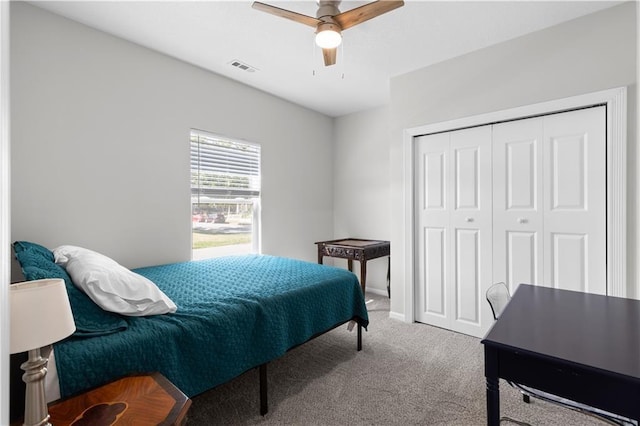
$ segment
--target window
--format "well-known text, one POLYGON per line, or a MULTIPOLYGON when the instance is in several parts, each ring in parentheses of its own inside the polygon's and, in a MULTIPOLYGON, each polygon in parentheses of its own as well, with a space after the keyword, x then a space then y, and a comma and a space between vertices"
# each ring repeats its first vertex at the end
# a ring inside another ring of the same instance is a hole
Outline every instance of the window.
POLYGON ((259 233, 260 185, 260 145, 221 137, 200 131, 192 130, 190 135, 191 175, 192 243, 192 258, 199 259, 234 254, 259 253, 260 249, 259 233))

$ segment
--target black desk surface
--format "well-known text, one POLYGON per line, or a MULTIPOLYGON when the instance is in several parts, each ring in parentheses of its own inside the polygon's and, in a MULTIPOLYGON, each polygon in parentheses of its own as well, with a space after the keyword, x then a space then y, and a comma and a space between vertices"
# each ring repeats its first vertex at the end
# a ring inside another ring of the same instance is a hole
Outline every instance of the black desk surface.
POLYGON ((575 292, 521 284, 498 320, 483 340, 483 344, 504 349, 512 349, 554 359, 558 359, 590 368, 615 373, 640 379, 640 301, 636 300, 575 292))

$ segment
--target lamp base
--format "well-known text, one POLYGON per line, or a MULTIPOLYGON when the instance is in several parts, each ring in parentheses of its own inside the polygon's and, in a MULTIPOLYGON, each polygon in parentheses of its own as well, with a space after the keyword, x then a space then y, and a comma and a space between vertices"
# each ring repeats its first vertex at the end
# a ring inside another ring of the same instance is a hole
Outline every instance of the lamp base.
POLYGON ((28 360, 20 366, 25 372, 23 375, 23 380, 26 384, 24 426, 50 426, 48 410, 45 397, 44 386, 44 381, 47 371, 46 367, 48 360, 41 356, 40 348, 28 350, 28 360))

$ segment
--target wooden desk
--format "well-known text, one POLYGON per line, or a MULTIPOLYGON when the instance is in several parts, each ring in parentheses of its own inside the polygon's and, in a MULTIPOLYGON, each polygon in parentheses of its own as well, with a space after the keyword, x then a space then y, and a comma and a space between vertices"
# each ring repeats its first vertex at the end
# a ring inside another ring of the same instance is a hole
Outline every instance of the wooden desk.
POLYGON ((322 265, 324 256, 347 259, 349 272, 353 270, 353 260, 359 261, 361 268, 361 286, 364 295, 366 284, 366 261, 385 256, 389 256, 388 260, 387 283, 388 296, 390 297, 390 242, 388 241, 348 238, 342 239, 316 242, 318 250, 318 263, 322 265))
POLYGON ((74 397, 51 403, 49 407, 50 423, 55 426, 82 425, 102 426, 123 424, 138 425, 181 425, 191 404, 191 400, 187 397, 168 380, 158 372, 148 375, 128 376, 74 397))
POLYGON ((485 374, 487 385, 487 425, 499 425, 500 414, 499 399, 499 377, 635 420, 640 420, 640 301, 521 284, 507 306, 482 342, 485 354, 485 374))

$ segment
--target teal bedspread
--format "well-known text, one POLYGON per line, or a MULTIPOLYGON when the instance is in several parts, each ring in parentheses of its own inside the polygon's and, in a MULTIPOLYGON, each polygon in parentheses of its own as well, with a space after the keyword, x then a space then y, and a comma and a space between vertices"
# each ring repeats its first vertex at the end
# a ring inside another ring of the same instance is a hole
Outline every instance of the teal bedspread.
POLYGON ((178 306, 177 313, 147 317, 124 317, 129 326, 123 331, 90 338, 72 337, 55 345, 55 356, 62 398, 131 373, 159 371, 190 397, 230 380, 249 369, 282 356, 287 350, 306 341, 313 336, 353 318, 366 329, 368 317, 361 289, 356 276, 345 270, 297 260, 260 255, 230 257, 141 268, 134 271, 155 282, 178 306))

